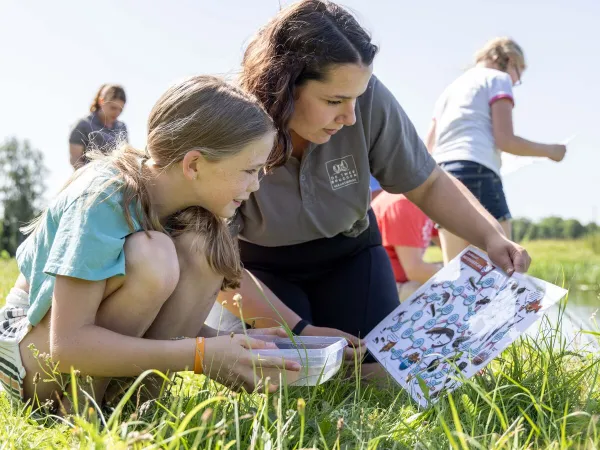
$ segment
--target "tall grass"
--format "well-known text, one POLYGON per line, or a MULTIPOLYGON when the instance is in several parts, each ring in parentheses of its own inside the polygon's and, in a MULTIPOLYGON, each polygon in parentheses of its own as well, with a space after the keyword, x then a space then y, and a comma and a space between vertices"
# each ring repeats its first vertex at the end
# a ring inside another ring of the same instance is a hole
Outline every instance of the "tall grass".
POLYGON ((30 409, 10 405, 5 398, 0 398, 0 440, 6 448, 40 448, 44 447, 111 448, 291 449, 305 447, 328 449, 357 448, 365 449, 386 448, 448 449, 600 448, 600 392, 596 389, 600 366, 600 356, 590 349, 573 350, 561 335, 561 320, 556 325, 546 321, 536 336, 520 338, 478 376, 466 381, 464 386, 429 409, 419 410, 405 392, 391 384, 384 386, 366 385, 342 373, 322 386, 281 388, 276 394, 235 394, 204 378, 186 374, 176 379, 170 394, 159 401, 139 405, 135 385, 131 387, 121 404, 111 411, 100 411, 90 403, 83 413, 63 419, 51 418, 36 421, 30 409))
MULTIPOLYGON (((176 378, 169 394, 159 401, 140 403, 135 385, 130 389, 120 405, 113 409, 99 410, 91 401, 78 415, 62 418, 35 415, 35 410, 11 403, 0 393, 0 448, 45 448, 278 449, 318 448, 323 449, 535 449, 600 449, 600 391, 598 384, 600 356, 594 347, 575 347, 562 332, 562 321, 566 299, 562 302, 558 322, 544 320, 537 334, 522 337, 495 359, 480 375, 465 381, 465 385, 429 409, 419 409, 406 393, 390 381, 377 384, 367 384, 359 380, 351 367, 321 386, 281 388, 276 394, 233 393, 206 378, 186 373, 176 378)), ((0 293, 6 293, 14 281, 14 262, 1 266, 0 293)), ((529 246, 534 259, 545 249, 529 246)), ((568 256, 560 255, 555 260, 566 261, 568 256)), ((557 254, 547 249, 546 258, 557 254)))

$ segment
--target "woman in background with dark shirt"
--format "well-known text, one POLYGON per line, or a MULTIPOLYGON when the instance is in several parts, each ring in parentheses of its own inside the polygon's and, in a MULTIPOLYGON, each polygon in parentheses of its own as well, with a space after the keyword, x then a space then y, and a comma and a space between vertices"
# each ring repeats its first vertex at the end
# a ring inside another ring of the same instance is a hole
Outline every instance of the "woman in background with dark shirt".
POLYGON ((110 84, 104 84, 99 89, 90 108, 90 114, 79 120, 71 132, 69 141, 70 147, 70 163, 76 169, 86 164, 88 161, 85 155, 90 149, 98 149, 105 153, 115 147, 115 142, 128 140, 126 125, 117 119, 122 112, 126 102, 126 95, 122 86, 110 84))

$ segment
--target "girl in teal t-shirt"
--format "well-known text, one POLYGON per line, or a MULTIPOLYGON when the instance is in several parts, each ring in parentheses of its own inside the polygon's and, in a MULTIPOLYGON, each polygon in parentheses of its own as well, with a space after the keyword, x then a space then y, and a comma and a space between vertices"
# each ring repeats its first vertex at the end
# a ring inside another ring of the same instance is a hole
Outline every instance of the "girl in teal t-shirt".
POLYGON ((271 345, 242 335, 223 336, 202 325, 221 288, 238 286, 242 271, 236 245, 223 218, 230 218, 243 201, 259 187, 258 173, 267 162, 276 136, 271 119, 253 97, 215 77, 197 75, 173 86, 154 105, 148 123, 147 149, 141 152, 125 144, 108 155, 94 155, 92 163, 77 171, 47 209, 27 230, 30 234, 16 252, 20 274, 0 313, 0 382, 10 396, 24 400, 62 399, 62 388, 55 382, 38 382, 48 358, 34 358, 30 344, 57 364, 59 372, 68 372, 73 368, 93 378, 96 401, 102 401, 109 378, 135 376, 149 369, 172 372, 192 369, 230 385, 241 384, 250 389, 255 385, 253 365, 300 370, 296 363, 254 356, 247 348, 265 348, 271 345))

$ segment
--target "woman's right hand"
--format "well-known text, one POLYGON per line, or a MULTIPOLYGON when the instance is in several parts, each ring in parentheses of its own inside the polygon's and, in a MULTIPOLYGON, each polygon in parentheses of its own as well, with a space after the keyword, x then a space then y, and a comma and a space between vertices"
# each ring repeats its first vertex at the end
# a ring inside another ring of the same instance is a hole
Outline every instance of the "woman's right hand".
POLYGON ((352 335, 337 329, 324 327, 319 327, 312 325, 307 325, 301 333, 302 336, 324 336, 341 337, 346 339, 348 343, 348 347, 346 347, 344 356, 346 361, 354 361, 356 356, 360 361, 366 353, 366 342, 352 335))
POLYGON ((554 161, 559 162, 563 160, 565 156, 566 152, 567 149, 565 145, 559 144, 555 144, 557 145, 552 145, 550 149, 551 150, 549 156, 548 154, 548 158, 554 161))
MULTIPOLYGON (((210 378, 223 384, 232 389, 244 388, 249 392, 253 392, 257 387, 262 389, 261 369, 280 369, 298 372, 301 368, 299 363, 292 361, 286 361, 279 357, 267 357, 253 353, 249 350, 272 349, 277 349, 275 344, 263 341, 241 334, 234 334, 205 339, 203 367, 204 373, 210 378)), ((277 389, 277 385, 269 383, 269 391, 273 392, 277 389)))

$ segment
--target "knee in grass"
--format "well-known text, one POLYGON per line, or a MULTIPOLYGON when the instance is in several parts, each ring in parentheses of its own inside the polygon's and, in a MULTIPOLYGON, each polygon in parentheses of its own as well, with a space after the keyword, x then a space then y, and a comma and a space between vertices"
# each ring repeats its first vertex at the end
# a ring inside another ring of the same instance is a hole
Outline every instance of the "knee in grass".
POLYGON ((158 298, 168 298, 175 289, 179 280, 180 269, 175 246, 171 238, 163 233, 151 231, 147 234, 140 232, 128 237, 125 248, 127 274, 135 274, 136 279, 143 284, 151 292, 157 294, 158 298))

